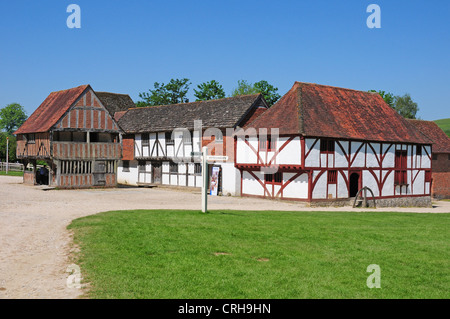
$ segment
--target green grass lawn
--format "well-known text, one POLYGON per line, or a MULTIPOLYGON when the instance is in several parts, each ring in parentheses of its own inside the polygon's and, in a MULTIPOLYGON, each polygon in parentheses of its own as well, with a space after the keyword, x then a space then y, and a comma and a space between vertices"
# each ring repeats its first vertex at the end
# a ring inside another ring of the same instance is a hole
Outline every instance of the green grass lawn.
POLYGON ((0 177, 1 175, 16 176, 23 176, 23 171, 8 171, 8 174, 6 174, 6 171, 0 171, 0 177))
POLYGON ((200 298, 220 299, 225 298, 289 299, 294 298, 450 298, 450 214, 414 214, 375 212, 371 213, 353 212, 273 212, 215 211, 205 214, 194 211, 123 211, 107 212, 74 220, 68 228, 74 231, 74 241, 82 248, 73 261, 80 266, 84 282, 90 287, 86 296, 90 298, 200 298), (370 264, 378 264, 381 269, 381 289, 369 289, 366 284, 369 275, 366 271, 370 264))
POLYGON ((434 121, 450 138, 450 118, 446 118, 448 119, 442 119, 434 121))

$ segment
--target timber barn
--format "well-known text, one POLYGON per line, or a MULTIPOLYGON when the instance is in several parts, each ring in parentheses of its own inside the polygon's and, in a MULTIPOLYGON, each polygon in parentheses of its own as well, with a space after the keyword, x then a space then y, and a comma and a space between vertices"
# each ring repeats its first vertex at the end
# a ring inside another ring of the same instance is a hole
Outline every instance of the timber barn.
POLYGON ((48 185, 61 188, 108 187, 113 187, 117 185, 117 165, 121 157, 121 131, 114 118, 114 113, 125 110, 134 104, 129 96, 104 92, 95 93, 89 84, 74 88, 51 93, 45 100, 16 132, 17 138, 17 157, 26 165, 30 162, 33 166, 33 171, 24 171, 24 183, 35 184, 39 176, 36 168, 38 160, 46 162, 48 166, 48 185))
POLYGON ((239 126, 244 126, 266 110, 268 106, 261 94, 256 94, 206 101, 202 101, 171 105, 131 109, 116 114, 119 125, 124 132, 123 141, 123 157, 118 172, 119 183, 131 185, 165 185, 195 187, 202 187, 200 156, 191 153, 200 153, 203 146, 207 146, 209 155, 228 155, 227 161, 211 163, 208 168, 210 174, 215 165, 219 170, 219 192, 232 195, 238 195, 240 176, 234 166, 234 130, 239 126))
POLYGON ((329 86, 296 82, 288 93, 269 109, 249 124, 252 129, 236 134, 236 143, 235 166, 240 172, 240 195, 305 201, 319 205, 345 205, 356 195, 361 188, 368 187, 373 192, 377 206, 430 206, 432 155, 432 143, 428 138, 386 104, 379 94, 329 86))
POLYGON ((431 121, 415 120, 408 120, 412 124, 432 141, 432 182, 431 193, 434 198, 439 199, 450 199, 450 139, 440 127, 435 123, 431 121))

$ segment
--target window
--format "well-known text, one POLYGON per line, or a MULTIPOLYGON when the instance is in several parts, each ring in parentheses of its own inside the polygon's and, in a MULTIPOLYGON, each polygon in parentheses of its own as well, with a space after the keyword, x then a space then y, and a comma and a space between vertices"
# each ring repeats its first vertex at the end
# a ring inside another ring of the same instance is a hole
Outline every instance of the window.
POLYGON ((215 143, 223 143, 223 134, 219 134, 215 136, 215 143))
POLYGON ((142 145, 143 146, 149 146, 149 135, 148 133, 144 133, 141 135, 142 145))
POLYGON ((183 131, 183 142, 184 144, 188 144, 188 145, 192 144, 191 132, 183 131))
POLYGON ((337 171, 335 170, 332 170, 328 171, 328 184, 337 184, 337 171))
MULTIPOLYGON (((438 159, 438 155, 436 154, 432 154, 432 160, 436 161, 438 159)), ((450 159, 450 154, 449 157, 450 159)))
POLYGON ((129 162, 127 159, 125 162, 125 159, 122 163, 122 167, 123 167, 122 171, 125 172, 130 172, 129 163, 129 162))
POLYGON ((282 184, 282 173, 280 172, 278 172, 274 174, 265 174, 265 182, 269 184, 282 184))
POLYGON ((431 171, 425 171, 425 182, 431 182, 432 178, 431 171))
POLYGON ((172 138, 172 132, 167 132, 166 131, 165 136, 166 145, 172 145, 174 144, 174 140, 172 138))
POLYGON ((145 172, 146 170, 146 162, 144 161, 138 161, 138 171, 141 172, 145 172))
POLYGON ((194 174, 200 175, 201 173, 202 175, 202 167, 200 163, 195 163, 194 170, 194 174))
POLYGON ((422 156, 422 147, 421 145, 417 145, 416 148, 416 155, 418 156, 422 156))
POLYGON ((27 139, 27 143, 30 144, 35 144, 35 135, 33 134, 27 134, 26 137, 27 139))
POLYGON ((259 147, 260 151, 269 151, 267 152, 275 151, 276 147, 276 140, 274 139, 270 136, 266 137, 260 137, 259 142, 259 147))
POLYGON ((169 169, 170 173, 178 173, 178 164, 176 163, 170 163, 170 167, 169 169))
POLYGON ((335 151, 335 144, 334 140, 322 139, 320 141, 320 152, 323 153, 334 153, 335 151))
POLYGON ((407 152, 406 150, 402 151, 398 150, 395 153, 395 174, 394 181, 395 185, 407 185, 407 152))

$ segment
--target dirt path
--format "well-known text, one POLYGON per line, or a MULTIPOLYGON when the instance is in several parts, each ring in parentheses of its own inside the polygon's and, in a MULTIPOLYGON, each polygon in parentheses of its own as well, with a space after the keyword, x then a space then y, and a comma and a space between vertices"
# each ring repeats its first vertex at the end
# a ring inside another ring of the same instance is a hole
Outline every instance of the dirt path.
MULTIPOLYGON (((72 220, 84 216, 110 210, 137 209, 200 209, 201 198, 199 191, 185 191, 161 188, 125 188, 97 190, 56 190, 44 191, 39 187, 22 185, 22 178, 16 177, 0 176, 0 298, 77 298, 83 292, 79 289, 66 287, 66 281, 69 274, 65 272, 70 262, 68 257, 70 253, 71 237, 66 228, 72 220)), ((302 203, 285 202, 248 198, 222 197, 214 197, 209 200, 209 209, 266 210, 331 210, 322 208, 308 208, 302 203)), ((450 202, 439 202, 437 207, 431 209, 415 208, 395 209, 404 212, 450 212, 450 202)), ((340 211, 347 211, 352 209, 348 207, 333 210, 340 211)), ((394 211, 386 208, 376 211, 394 211)))

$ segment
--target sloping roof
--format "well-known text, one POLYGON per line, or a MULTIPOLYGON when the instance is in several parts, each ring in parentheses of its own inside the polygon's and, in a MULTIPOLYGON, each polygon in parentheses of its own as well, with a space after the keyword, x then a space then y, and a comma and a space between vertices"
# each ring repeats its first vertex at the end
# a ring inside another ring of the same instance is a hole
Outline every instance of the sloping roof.
POLYGON ((446 134, 436 123, 432 121, 416 120, 407 120, 411 123, 432 141, 433 145, 432 146, 432 153, 450 153, 450 138, 446 134))
POLYGON ((401 142, 429 144, 430 140, 423 135, 410 123, 403 118, 384 101, 379 94, 329 86, 307 83, 296 82, 288 93, 283 96, 277 103, 248 125, 256 129, 263 128, 279 128, 279 134, 300 134, 304 136, 391 142, 401 142))
POLYGON ((121 94, 106 92, 95 92, 96 96, 99 98, 101 102, 113 117, 116 114, 114 113, 129 110, 127 109, 136 107, 135 103, 134 103, 129 95, 125 94, 121 94))
POLYGON ((65 113, 75 102, 78 98, 86 89, 90 87, 89 85, 83 85, 71 89, 54 92, 52 92, 23 124, 14 134, 38 133, 49 131, 51 128, 65 113))
POLYGON ((202 101, 170 105, 129 109, 119 120, 119 125, 126 133, 135 133, 165 131, 169 131, 178 128, 185 128, 190 129, 194 128, 194 120, 201 120, 204 128, 212 127, 221 128, 233 127, 237 126, 254 104, 260 103, 265 106, 267 105, 261 94, 254 94, 227 98, 216 100, 202 101))

